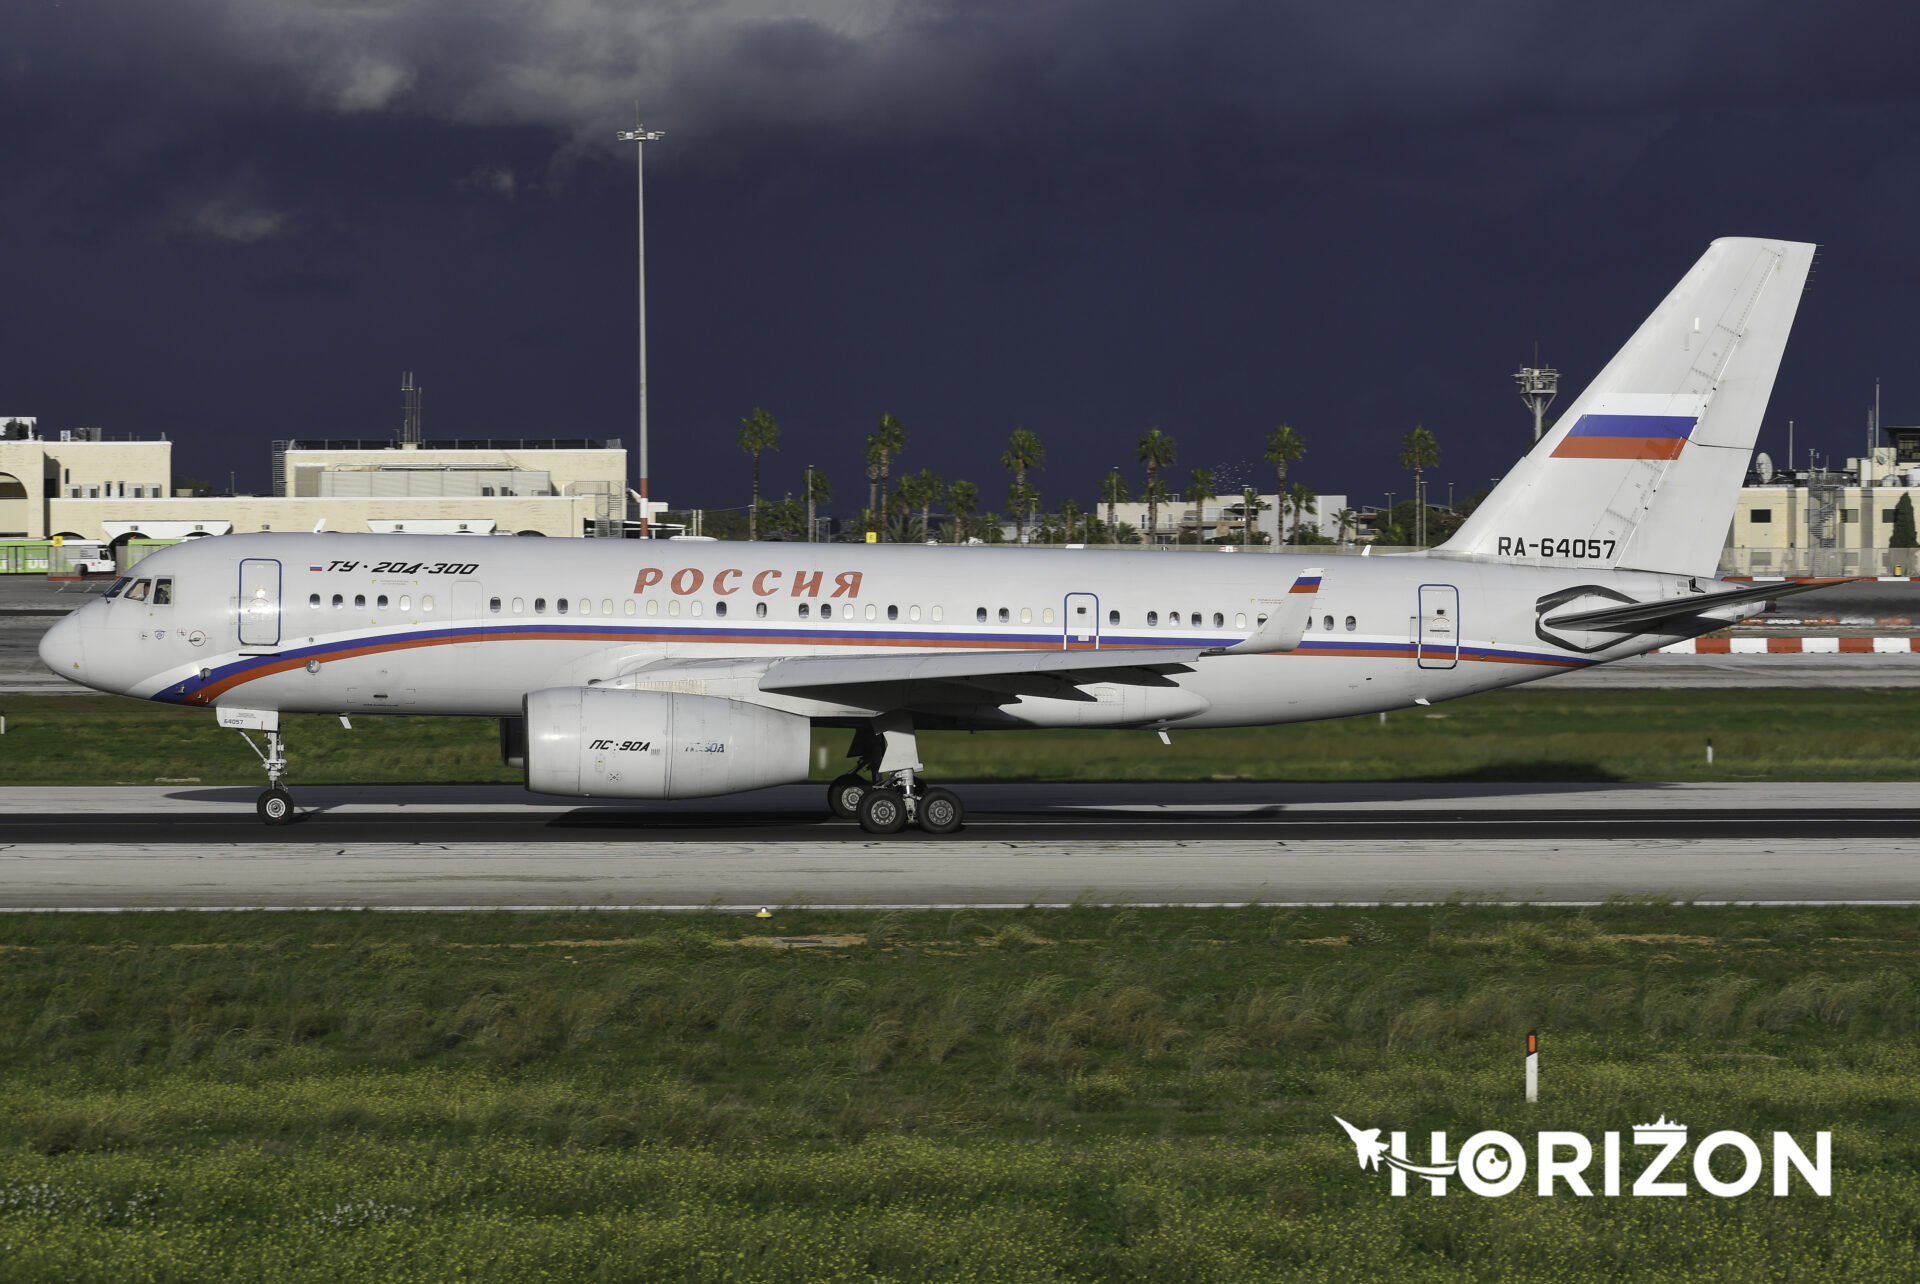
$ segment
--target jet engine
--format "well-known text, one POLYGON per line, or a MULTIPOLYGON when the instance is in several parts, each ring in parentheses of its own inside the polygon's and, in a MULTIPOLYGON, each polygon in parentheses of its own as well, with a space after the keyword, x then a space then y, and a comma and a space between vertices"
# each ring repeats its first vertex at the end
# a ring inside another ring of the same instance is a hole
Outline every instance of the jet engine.
POLYGON ((525 779, 530 791, 556 795, 660 799, 711 796, 806 780, 811 726, 806 718, 753 704, 705 695, 597 687, 541 689, 524 697, 525 779))

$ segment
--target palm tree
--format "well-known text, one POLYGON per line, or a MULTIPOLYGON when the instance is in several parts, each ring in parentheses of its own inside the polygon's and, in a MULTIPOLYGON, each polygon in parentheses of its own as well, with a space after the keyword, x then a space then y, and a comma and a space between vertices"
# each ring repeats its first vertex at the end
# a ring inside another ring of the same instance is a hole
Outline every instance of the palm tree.
POLYGON ((930 469, 923 468, 915 477, 918 493, 920 512, 920 538, 923 543, 930 538, 930 508, 946 498, 946 485, 937 473, 930 469))
POLYGON ((1001 466, 1014 474, 1014 481, 1009 490, 1009 501, 1015 508, 1016 543, 1024 543, 1027 517, 1030 510, 1038 501, 1038 491, 1027 485, 1026 476, 1029 469, 1044 468, 1044 448, 1037 435, 1026 429, 1016 429, 1008 438, 1008 446, 1000 458, 1001 466))
POLYGON ((1260 543, 1261 535, 1257 528, 1258 513, 1268 508, 1254 486, 1250 484, 1243 488, 1242 505, 1243 543, 1248 546, 1254 546, 1260 543))
POLYGON ((831 501, 832 491, 830 482, 826 474, 809 464, 805 474, 804 485, 806 503, 807 541, 812 542, 815 536, 817 507, 831 501))
POLYGON ((763 452, 778 449, 779 426, 773 416, 762 408, 757 407, 741 420, 737 445, 752 458, 752 501, 749 513, 749 540, 757 539, 757 528, 760 504, 760 457, 763 452))
POLYGON ((1350 533, 1357 534, 1359 523, 1358 514, 1349 508, 1340 510, 1335 516, 1340 543, 1346 544, 1350 533))
POLYGON ((1298 542, 1301 522, 1307 513, 1317 513, 1317 499, 1312 488, 1302 482, 1295 482, 1284 501, 1290 503, 1294 516, 1291 542, 1298 542))
POLYGON ((1116 467, 1102 481, 1102 491, 1107 510, 1108 543, 1117 543, 1117 526, 1115 510, 1117 503, 1127 501, 1131 498, 1124 478, 1116 467))
POLYGON ((1070 498, 1061 503, 1060 514, 1065 530, 1065 542, 1070 543, 1080 542, 1080 507, 1076 501, 1070 498))
POLYGON ((1287 480, 1289 462, 1302 458, 1305 452, 1304 442, 1298 432, 1289 425, 1281 424, 1270 430, 1266 438, 1266 445, 1263 457, 1265 461, 1276 467, 1278 484, 1276 494, 1279 501, 1284 505, 1289 492, 1287 480))
POLYGON ((871 475, 877 480, 879 495, 879 522, 883 533, 887 524, 887 485, 890 475, 890 467, 893 456, 903 451, 907 440, 906 430, 899 420, 890 414, 882 414, 874 431, 868 435, 868 449, 871 475))
POLYGON ((1147 480, 1143 494, 1149 506, 1147 539, 1150 544, 1158 527, 1158 505, 1166 495, 1166 490, 1158 475, 1160 469, 1172 467, 1176 454, 1174 440, 1155 427, 1141 437, 1135 451, 1135 458, 1146 466, 1147 480))
POLYGON ((1423 469, 1436 466, 1440 458, 1439 447, 1434 435, 1418 424, 1404 435, 1398 461, 1401 466, 1413 472, 1416 508, 1416 528, 1414 537, 1416 545, 1425 546, 1426 522, 1424 508, 1423 469))
POLYGON ((1213 476, 1210 470, 1196 468, 1190 470, 1187 491, 1194 505, 1195 527, 1195 543, 1206 543, 1204 533, 1204 509, 1207 502, 1217 498, 1213 476))
POLYGON ((1158 477, 1151 477, 1143 486, 1141 497, 1148 505, 1148 526, 1142 534, 1142 541, 1151 547, 1157 525, 1157 513, 1160 505, 1170 502, 1172 493, 1165 480, 1158 477))
POLYGON ((957 480, 949 486, 947 493, 947 505, 954 518, 957 538, 956 542, 963 545, 967 543, 969 522, 972 516, 978 510, 979 498, 978 487, 969 480, 957 480))

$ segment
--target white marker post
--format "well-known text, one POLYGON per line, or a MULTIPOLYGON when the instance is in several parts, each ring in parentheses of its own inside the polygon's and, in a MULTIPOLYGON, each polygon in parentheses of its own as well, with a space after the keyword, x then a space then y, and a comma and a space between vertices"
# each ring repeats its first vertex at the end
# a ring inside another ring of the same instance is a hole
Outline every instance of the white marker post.
POLYGON ((1527 1052, 1525 1060, 1525 1081, 1526 1101, 1530 1103, 1538 1102, 1538 1065, 1537 1032, 1529 1032, 1527 1036, 1527 1052))

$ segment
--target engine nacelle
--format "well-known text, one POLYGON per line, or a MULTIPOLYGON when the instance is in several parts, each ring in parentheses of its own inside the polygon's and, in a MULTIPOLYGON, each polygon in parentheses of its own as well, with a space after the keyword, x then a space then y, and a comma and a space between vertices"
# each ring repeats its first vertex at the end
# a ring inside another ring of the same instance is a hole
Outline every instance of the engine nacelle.
POLYGON ((811 724, 806 718, 751 704, 704 695, 597 687, 538 690, 525 697, 525 780, 533 792, 573 796, 663 799, 721 795, 807 779, 811 724))

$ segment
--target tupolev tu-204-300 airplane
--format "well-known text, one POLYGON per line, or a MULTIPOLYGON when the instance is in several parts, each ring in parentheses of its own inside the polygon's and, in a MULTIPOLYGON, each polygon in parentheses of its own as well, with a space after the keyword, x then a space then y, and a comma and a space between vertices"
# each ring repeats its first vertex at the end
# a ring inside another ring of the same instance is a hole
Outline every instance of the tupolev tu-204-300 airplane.
POLYGON ((811 726, 850 728, 855 768, 828 786, 828 807, 873 833, 960 828, 961 800, 921 779, 916 729, 1197 728, 1277 724, 1424 705, 1631 656, 1717 628, 1797 585, 1731 585, 1713 575, 1816 247, 1743 237, 1715 242, 1576 401, 1445 544, 1425 553, 1377 557, 1173 556, 1154 552, 669 541, 563 541, 343 534, 228 534, 163 549, 45 634, 39 655, 54 672, 107 693, 213 709, 222 726, 265 734, 263 820, 292 818, 280 721, 283 713, 460 715, 501 719, 502 753, 536 793, 599 798, 661 799, 721 795, 807 779, 811 726))

